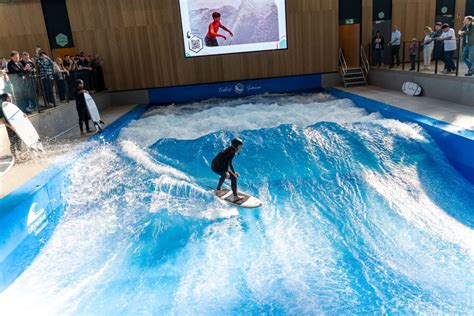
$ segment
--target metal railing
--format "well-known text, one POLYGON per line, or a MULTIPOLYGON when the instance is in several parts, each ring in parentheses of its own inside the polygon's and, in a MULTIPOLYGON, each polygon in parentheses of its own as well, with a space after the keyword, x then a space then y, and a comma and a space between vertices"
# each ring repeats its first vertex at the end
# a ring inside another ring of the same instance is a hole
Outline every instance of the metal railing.
POLYGON ((101 91, 105 89, 102 71, 90 71, 82 70, 68 74, 64 73, 56 74, 51 78, 41 78, 37 73, 24 73, 6 74, 4 69, 0 69, 0 93, 10 93, 13 98, 13 102, 24 112, 28 114, 39 113, 49 108, 56 107, 61 101, 65 103, 75 99, 75 88, 77 79, 83 79, 86 89, 92 91, 101 91))
POLYGON ((424 53, 424 49, 431 50, 431 49, 428 45, 424 46, 422 41, 416 41, 402 42, 400 46, 400 65, 395 65, 394 58, 391 46, 386 45, 382 51, 377 51, 372 43, 367 46, 369 53, 369 65, 379 67, 380 58, 385 62, 390 56, 390 61, 388 65, 382 62, 382 68, 388 66, 392 68, 401 66, 401 70, 406 70, 407 64, 411 67, 407 70, 416 72, 438 74, 443 66, 445 70, 444 73, 453 74, 458 77, 462 58, 462 49, 459 37, 456 41, 456 50, 448 56, 445 56, 443 41, 434 41, 433 47, 431 53, 427 54, 429 57, 425 66, 424 53), (454 69, 448 72, 446 69, 446 62, 445 57, 452 58, 448 63, 454 62, 454 69), (416 48, 409 49, 416 42, 416 48))
POLYGON ((363 45, 362 46, 361 44, 360 49, 361 67, 363 71, 365 76, 367 77, 369 73, 370 69, 370 63, 363 45))
POLYGON ((346 74, 347 72, 348 67, 344 56, 343 50, 340 47, 339 49, 339 61, 340 69, 343 74, 346 74))

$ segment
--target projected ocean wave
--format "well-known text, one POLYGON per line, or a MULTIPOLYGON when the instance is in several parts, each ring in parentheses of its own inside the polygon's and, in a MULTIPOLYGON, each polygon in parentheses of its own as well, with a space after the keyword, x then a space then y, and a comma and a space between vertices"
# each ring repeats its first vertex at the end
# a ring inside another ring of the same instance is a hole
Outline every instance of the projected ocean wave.
POLYGON ((474 188, 452 168, 431 138, 418 126, 385 119, 357 108, 349 100, 334 100, 325 95, 312 94, 300 96, 265 96, 226 101, 214 100, 179 107, 155 108, 123 130, 116 144, 103 145, 82 157, 70 171, 71 185, 67 188, 68 206, 52 237, 32 264, 0 297, 1 311, 55 315, 74 314, 177 314, 182 315, 273 314, 434 313, 470 313, 474 307, 474 188), (217 184, 217 176, 210 171, 209 162, 236 135, 246 141, 241 154, 235 158, 234 165, 241 175, 239 185, 242 190, 257 196, 265 203, 258 210, 241 210, 218 201, 207 189, 217 184))

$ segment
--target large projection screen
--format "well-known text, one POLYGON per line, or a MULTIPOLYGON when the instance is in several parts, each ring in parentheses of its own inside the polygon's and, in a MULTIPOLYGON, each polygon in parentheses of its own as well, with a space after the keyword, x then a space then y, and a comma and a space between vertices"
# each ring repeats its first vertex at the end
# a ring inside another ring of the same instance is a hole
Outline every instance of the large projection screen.
POLYGON ((286 9, 285 0, 179 0, 185 51, 185 57, 193 57, 226 54, 283 49, 287 49, 286 18, 286 9))

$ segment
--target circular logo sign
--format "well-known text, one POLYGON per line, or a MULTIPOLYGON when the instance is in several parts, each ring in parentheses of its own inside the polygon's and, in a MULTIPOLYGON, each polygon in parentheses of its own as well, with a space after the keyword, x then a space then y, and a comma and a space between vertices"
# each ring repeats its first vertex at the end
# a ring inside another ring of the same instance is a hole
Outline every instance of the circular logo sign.
POLYGON ((56 44, 62 47, 65 47, 68 43, 68 37, 64 34, 60 33, 56 36, 55 41, 56 39, 56 44))
POLYGON ((385 13, 382 11, 378 13, 378 15, 379 19, 383 19, 385 17, 385 13))
POLYGON ((445 6, 444 5, 441 9, 441 13, 446 14, 448 12, 448 8, 445 6))

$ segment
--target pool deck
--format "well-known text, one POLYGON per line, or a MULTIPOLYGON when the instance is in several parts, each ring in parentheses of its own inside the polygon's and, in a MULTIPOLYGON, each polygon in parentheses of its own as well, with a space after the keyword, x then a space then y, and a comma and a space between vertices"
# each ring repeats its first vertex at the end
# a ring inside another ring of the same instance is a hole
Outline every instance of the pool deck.
MULTIPOLYGON (((0 178, 0 198, 3 198, 20 187, 38 174, 46 169, 57 160, 59 155, 64 155, 64 151, 62 151, 58 148, 59 154, 56 155, 53 153, 44 157, 39 157, 39 159, 31 160, 24 163, 16 164, 13 167, 7 174, 0 178)), ((87 141, 93 134, 86 136, 80 135, 79 127, 77 126, 52 141, 59 143, 55 147, 61 147, 62 145, 67 149, 77 146, 87 141)), ((116 106, 109 107, 101 112, 101 117, 107 124, 111 124, 120 117, 134 108, 136 104, 132 105, 116 106)), ((45 145, 47 151, 48 149, 49 145, 45 145)))
POLYGON ((466 105, 457 104, 427 97, 413 97, 405 95, 401 92, 382 88, 375 86, 363 86, 361 87, 353 87, 349 88, 337 87, 340 90, 388 104, 412 112, 432 118, 467 130, 474 130, 474 107, 466 105))

